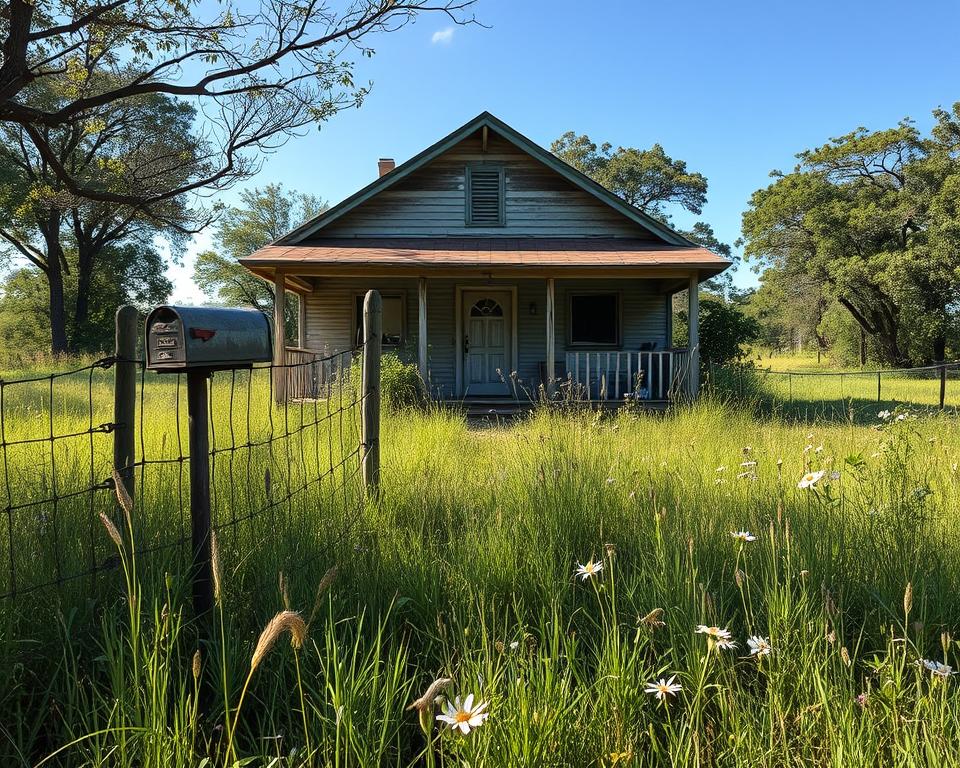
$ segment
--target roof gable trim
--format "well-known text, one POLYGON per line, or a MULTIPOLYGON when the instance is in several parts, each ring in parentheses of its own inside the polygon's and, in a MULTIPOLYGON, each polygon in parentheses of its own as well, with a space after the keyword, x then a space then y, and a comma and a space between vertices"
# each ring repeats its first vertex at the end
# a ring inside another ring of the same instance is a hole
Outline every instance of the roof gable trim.
POLYGON ((278 239, 274 244, 297 244, 366 202, 380 192, 388 189, 482 128, 492 129, 502 137, 567 180, 670 244, 684 246, 696 245, 666 225, 630 205, 598 183, 558 158, 488 112, 484 112, 447 136, 339 203, 278 239))

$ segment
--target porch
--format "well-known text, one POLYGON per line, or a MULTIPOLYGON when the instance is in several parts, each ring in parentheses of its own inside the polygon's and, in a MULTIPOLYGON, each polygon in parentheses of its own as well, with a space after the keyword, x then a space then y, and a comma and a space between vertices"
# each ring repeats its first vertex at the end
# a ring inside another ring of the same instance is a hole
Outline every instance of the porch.
POLYGON ((366 290, 377 289, 384 299, 384 348, 417 365, 430 396, 437 401, 500 405, 527 403, 543 399, 614 404, 634 399, 654 406, 697 394, 697 290, 689 291, 693 350, 672 347, 672 296, 679 290, 698 285, 698 276, 645 278, 502 277, 490 274, 483 280, 431 277, 315 276, 277 273, 274 288, 299 294, 300 302, 297 343, 277 340, 277 361, 290 366, 276 393, 290 399, 327 398, 341 380, 349 376, 349 355, 340 355, 334 364, 328 356, 355 348, 361 320, 360 303, 366 290))

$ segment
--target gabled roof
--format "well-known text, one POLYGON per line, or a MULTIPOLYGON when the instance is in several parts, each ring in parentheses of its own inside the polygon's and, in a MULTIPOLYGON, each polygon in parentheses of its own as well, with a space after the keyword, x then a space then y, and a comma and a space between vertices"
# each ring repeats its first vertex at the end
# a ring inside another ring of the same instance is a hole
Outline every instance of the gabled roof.
POLYGON ((424 166, 480 129, 486 127, 534 158, 547 166, 573 184, 672 245, 689 247, 696 246, 674 230, 636 208, 532 141, 486 111, 423 151, 336 205, 278 239, 273 245, 293 245, 309 237, 424 166))

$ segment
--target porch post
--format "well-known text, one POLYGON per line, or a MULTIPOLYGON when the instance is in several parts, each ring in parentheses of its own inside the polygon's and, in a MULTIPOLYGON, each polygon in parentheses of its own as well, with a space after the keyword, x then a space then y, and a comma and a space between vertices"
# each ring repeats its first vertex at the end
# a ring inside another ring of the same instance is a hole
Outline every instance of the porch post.
POLYGON ((689 393, 693 398, 699 394, 699 366, 700 362, 699 335, 699 284, 698 273, 695 271, 690 274, 688 289, 688 325, 689 331, 688 338, 689 358, 688 387, 689 393))
POLYGON ((306 303, 306 295, 301 293, 298 296, 298 346, 305 349, 307 345, 307 331, 306 326, 307 322, 306 303))
MULTIPOLYGON (((286 292, 286 286, 285 273, 277 267, 274 274, 274 366, 282 366, 286 363, 285 345, 286 341, 285 334, 285 318, 284 311, 286 292)), ((286 370, 282 368, 274 368, 274 391, 275 399, 279 402, 284 402, 286 395, 286 370)))
POLYGON ((548 397, 552 398, 554 392, 555 364, 555 283, 554 278, 547 278, 546 285, 546 305, 545 309, 546 321, 546 392, 548 397))
POLYGON ((428 356, 427 323, 427 282, 425 277, 420 277, 418 283, 418 307, 419 321, 418 344, 418 360, 421 377, 425 386, 429 393, 428 356))

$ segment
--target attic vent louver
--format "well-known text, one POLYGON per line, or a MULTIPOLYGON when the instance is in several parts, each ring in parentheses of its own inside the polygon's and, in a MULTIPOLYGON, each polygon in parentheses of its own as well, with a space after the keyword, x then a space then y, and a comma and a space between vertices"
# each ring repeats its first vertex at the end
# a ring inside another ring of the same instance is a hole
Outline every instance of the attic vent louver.
POLYGON ((474 226, 500 226, 504 224, 504 211, 503 192, 504 188, 503 169, 499 167, 467 167, 467 197, 466 224, 474 226))

